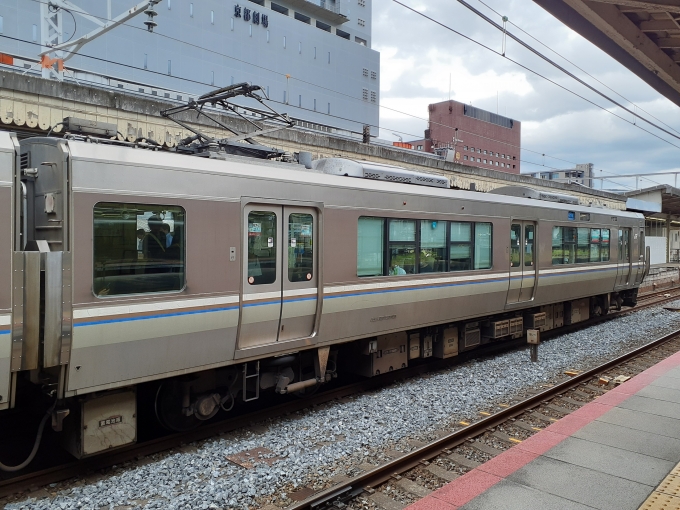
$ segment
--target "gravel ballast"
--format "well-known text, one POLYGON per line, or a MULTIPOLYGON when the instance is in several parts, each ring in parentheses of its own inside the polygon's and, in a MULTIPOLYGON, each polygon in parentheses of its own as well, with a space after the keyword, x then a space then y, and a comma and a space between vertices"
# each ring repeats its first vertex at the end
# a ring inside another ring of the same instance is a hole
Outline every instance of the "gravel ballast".
MULTIPOLYGON (((325 488, 344 475, 349 476, 388 459, 387 450, 408 451, 415 449, 413 440, 425 441, 434 437, 434 430, 458 428, 457 421, 478 417, 480 410, 487 410, 529 389, 561 379, 566 369, 582 370, 680 328, 680 314, 655 307, 624 316, 581 331, 560 336, 542 344, 539 349, 539 362, 531 363, 528 350, 520 350, 482 359, 402 382, 340 402, 332 402, 263 424, 258 434, 246 430, 228 434, 199 444, 195 450, 165 454, 143 465, 121 466, 93 484, 80 481, 46 488, 41 499, 33 498, 7 504, 7 510, 50 509, 198 509, 255 508, 271 504, 282 508, 294 502, 288 495, 303 487, 325 488), (229 462, 225 457, 257 447, 265 447, 281 458, 270 466, 263 461, 250 470, 229 462)), ((680 306, 677 301, 667 306, 680 306)))

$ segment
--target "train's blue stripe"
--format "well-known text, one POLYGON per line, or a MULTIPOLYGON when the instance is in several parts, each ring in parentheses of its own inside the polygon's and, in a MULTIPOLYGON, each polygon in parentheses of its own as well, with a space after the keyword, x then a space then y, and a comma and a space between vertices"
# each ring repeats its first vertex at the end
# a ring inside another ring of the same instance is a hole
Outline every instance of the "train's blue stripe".
MULTIPOLYGON (((453 282, 444 284, 432 285, 423 285, 415 287, 376 290, 372 291, 361 291, 347 294, 329 295, 324 296, 324 299, 332 299, 403 292, 436 289, 460 286, 504 282, 511 280, 521 279, 522 275, 505 277, 476 281, 453 282)), ((78 327, 156 319, 171 317, 209 313, 222 311, 237 310, 239 305, 226 307, 193 311, 183 311, 147 316, 133 317, 76 323, 73 327, 78 327)), ((617 267, 612 268, 579 270, 550 274, 539 275, 539 279, 543 278, 595 272, 616 271, 617 267)), ((245 304, 244 307, 252 307, 274 305, 278 304, 279 300, 273 300, 268 302, 245 304)), ((317 296, 288 299, 284 299, 284 302, 289 303, 316 300, 317 296)), ((8 334, 10 331, 0 331, 0 334, 8 334)), ((535 277, 533 273, 528 277, 535 277)))
POLYGON ((10 334, 11 332, 11 330, 9 329, 7 330, 0 330, 0 335, 10 334))
POLYGON ((216 312, 233 310, 237 310, 239 306, 230 306, 228 307, 224 307, 205 310, 183 311, 148 316, 132 317, 123 317, 123 318, 94 321, 75 323, 73 327, 81 327, 115 323, 130 322, 144 320, 190 315, 195 315, 216 312))

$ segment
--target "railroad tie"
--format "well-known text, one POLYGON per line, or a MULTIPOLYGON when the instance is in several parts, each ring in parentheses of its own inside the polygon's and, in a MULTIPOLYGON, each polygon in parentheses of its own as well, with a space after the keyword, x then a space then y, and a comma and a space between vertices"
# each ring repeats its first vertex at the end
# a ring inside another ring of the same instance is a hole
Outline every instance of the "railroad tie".
POLYGON ((572 410, 566 408, 551 404, 547 404, 549 405, 546 405, 546 408, 554 412, 563 416, 570 414, 572 410))
POLYGON ((503 452, 503 450, 498 449, 478 441, 474 441, 468 444, 476 449, 480 451, 488 454, 495 457, 496 456, 503 452))
POLYGON ((417 496, 423 498, 429 495, 433 491, 407 478, 402 478, 397 481, 396 480, 396 484, 405 491, 417 496))
POLYGON ((481 463, 467 458, 462 455, 455 453, 451 453, 446 457, 450 460, 463 467, 471 469, 475 469, 481 465, 481 463))
POLYGON ((558 400, 567 404, 576 406, 581 407, 587 403, 576 400, 572 399, 568 397, 562 397, 558 400))
POLYGON ((385 510, 402 510, 407 506, 391 498, 382 492, 376 491, 368 497, 374 503, 385 510))
POLYGON ((553 422, 557 421, 557 419, 552 417, 547 416, 537 412, 533 412, 529 415, 532 417, 539 420, 552 423, 553 422))
POLYGON ((429 464, 425 469, 436 476, 448 482, 452 481, 459 477, 459 474, 447 470, 435 464, 429 464))
POLYGON ((533 433, 543 429, 541 428, 543 427, 536 427, 526 422, 519 420, 517 420, 511 424, 515 426, 524 430, 529 431, 533 433))

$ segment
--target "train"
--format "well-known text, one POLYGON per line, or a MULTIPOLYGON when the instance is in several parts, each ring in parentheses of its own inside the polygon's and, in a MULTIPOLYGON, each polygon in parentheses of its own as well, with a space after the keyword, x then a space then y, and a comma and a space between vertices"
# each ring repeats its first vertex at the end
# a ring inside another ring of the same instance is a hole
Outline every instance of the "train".
MULTIPOLYGON (((193 154, 164 150, 155 144, 134 143, 89 135, 18 138, 0 131, 0 419, 19 403, 46 408, 41 428, 51 425, 67 450, 79 459, 134 443, 138 437, 140 405, 149 406, 163 427, 182 432, 265 393, 307 395, 347 370, 366 378, 436 359, 450 358, 488 343, 520 338, 530 329, 547 331, 636 304, 638 288, 650 267, 644 241, 644 217, 638 213, 579 205, 577 198, 519 187, 501 188, 490 193, 452 189, 447 177, 364 161, 332 157, 313 160, 308 152, 272 161, 230 154, 214 149, 193 154), (153 383, 154 401, 138 401, 138 388, 153 383)), ((2 466, 5 471, 26 466, 2 466)))

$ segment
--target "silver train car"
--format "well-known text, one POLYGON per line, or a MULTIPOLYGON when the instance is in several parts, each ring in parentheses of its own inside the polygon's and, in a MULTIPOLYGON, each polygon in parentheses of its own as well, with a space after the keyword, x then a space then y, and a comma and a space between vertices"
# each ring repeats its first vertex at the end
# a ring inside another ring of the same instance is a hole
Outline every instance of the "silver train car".
POLYGON ((23 397, 22 386, 38 386, 49 396, 52 427, 61 432, 67 449, 80 458, 136 441, 139 386, 155 381, 154 414, 171 430, 186 430, 241 402, 257 399, 263 391, 304 394, 335 377, 343 368, 370 377, 431 358, 447 358, 486 343, 521 337, 527 329, 549 330, 635 303, 638 289, 647 269, 644 245, 643 215, 558 202, 560 197, 533 198, 449 189, 448 180, 377 165, 330 158, 301 165, 214 154, 204 158, 89 139, 29 138, 18 143, 10 134, 0 133, 0 314, 0 409, 13 408, 23 397))

